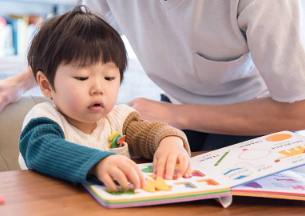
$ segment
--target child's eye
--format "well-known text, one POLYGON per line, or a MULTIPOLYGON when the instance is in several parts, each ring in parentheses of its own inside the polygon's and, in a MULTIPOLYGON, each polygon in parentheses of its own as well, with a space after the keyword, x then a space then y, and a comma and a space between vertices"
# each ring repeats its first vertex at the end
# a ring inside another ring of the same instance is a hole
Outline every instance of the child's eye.
POLYGON ((114 77, 105 77, 105 80, 110 81, 114 80, 116 78, 114 77))
POLYGON ((88 79, 88 77, 76 77, 74 78, 80 81, 84 81, 88 79))

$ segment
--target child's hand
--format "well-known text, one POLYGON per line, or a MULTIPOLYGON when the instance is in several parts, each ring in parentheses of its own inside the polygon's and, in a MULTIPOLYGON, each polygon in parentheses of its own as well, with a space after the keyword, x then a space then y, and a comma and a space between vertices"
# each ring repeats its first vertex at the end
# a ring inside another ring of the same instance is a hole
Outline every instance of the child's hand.
POLYGON ((170 180, 173 178, 175 168, 176 164, 180 164, 179 169, 177 173, 177 177, 189 177, 191 171, 190 158, 187 152, 183 146, 183 141, 178 137, 170 136, 172 137, 167 137, 163 139, 160 143, 158 148, 154 155, 153 166, 154 173, 159 177, 165 176, 165 179, 170 180))
POLYGON ((113 191, 117 191, 117 187, 113 180, 117 181, 124 191, 127 191, 129 188, 128 182, 132 183, 135 189, 145 186, 146 182, 144 177, 137 165, 132 160, 125 156, 119 155, 110 155, 105 158, 98 163, 92 170, 96 177, 105 184, 106 187, 113 191))

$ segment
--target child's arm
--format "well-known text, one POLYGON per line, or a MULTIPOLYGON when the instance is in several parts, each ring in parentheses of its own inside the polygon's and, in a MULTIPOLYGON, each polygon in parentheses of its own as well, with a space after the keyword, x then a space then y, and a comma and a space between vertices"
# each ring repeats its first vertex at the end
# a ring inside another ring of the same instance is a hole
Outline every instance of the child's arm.
POLYGON ((129 145, 130 151, 142 157, 150 159, 154 158, 154 169, 158 176, 164 176, 162 175, 171 176, 167 179, 171 179, 176 165, 176 162, 180 164, 178 175, 183 175, 187 176, 190 168, 189 161, 190 149, 185 134, 181 131, 168 125, 168 124, 161 122, 152 122, 141 120, 138 112, 133 112, 128 115, 125 121, 123 127, 123 134, 126 134, 126 141, 129 145))
POLYGON ((132 183, 136 189, 145 185, 145 180, 137 165, 131 160, 125 156, 113 155, 114 153, 101 151, 96 149, 90 148, 72 143, 65 140, 64 134, 60 126, 55 122, 47 118, 35 118, 30 121, 21 133, 20 140, 20 151, 26 163, 27 167, 48 175, 54 177, 77 183, 96 183, 96 178, 92 177, 95 176, 101 181, 110 189, 116 192, 117 188, 113 181, 114 178, 121 186, 125 190, 129 189, 128 181, 132 183))
POLYGON ((109 152, 105 152, 72 143, 65 140, 64 134, 60 126, 55 121, 42 117, 33 119, 27 124, 21 134, 19 144, 20 151, 29 169, 33 169, 45 174, 58 178, 73 182, 84 183, 89 183, 89 181, 94 179, 87 178, 89 170, 100 161, 106 157, 114 153, 109 152))

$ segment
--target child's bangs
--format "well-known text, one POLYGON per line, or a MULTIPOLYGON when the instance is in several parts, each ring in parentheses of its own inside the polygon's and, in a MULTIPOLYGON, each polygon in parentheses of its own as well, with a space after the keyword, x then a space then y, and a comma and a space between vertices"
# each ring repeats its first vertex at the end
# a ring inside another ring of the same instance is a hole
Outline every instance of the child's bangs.
MULTIPOLYGON (((113 62, 119 69, 122 73, 124 71, 127 65, 127 59, 125 47, 118 33, 107 25, 106 25, 98 19, 85 19, 88 18, 83 16, 79 19, 82 19, 82 25, 74 26, 73 30, 72 28, 68 29, 73 31, 69 33, 70 37, 68 36, 63 43, 59 52, 62 57, 63 55, 63 64, 70 64, 76 67, 85 67, 96 64, 101 62, 104 63, 113 62)), ((80 23, 78 19, 78 24, 80 23)))

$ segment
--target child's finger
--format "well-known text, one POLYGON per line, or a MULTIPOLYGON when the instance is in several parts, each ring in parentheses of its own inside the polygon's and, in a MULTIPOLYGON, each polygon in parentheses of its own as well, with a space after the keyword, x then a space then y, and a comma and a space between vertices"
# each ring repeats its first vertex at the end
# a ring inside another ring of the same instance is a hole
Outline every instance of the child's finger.
POLYGON ((185 173, 187 171, 188 165, 188 161, 185 156, 180 154, 178 157, 179 167, 177 174, 178 177, 182 177, 185 173))
POLYGON ((156 174, 157 168, 158 160, 156 156, 154 156, 153 161, 153 166, 152 164, 153 168, 153 173, 156 174))
POLYGON ((161 177, 163 178, 165 170, 166 160, 167 159, 163 157, 161 158, 157 161, 157 171, 156 175, 157 177, 161 177))
POLYGON ((105 185, 106 187, 112 191, 117 191, 117 187, 114 182, 113 179, 108 175, 110 174, 104 174, 102 179, 100 179, 105 185))
POLYGON ((124 191, 127 191, 129 188, 127 179, 124 173, 121 169, 117 168, 115 168, 110 171, 110 175, 116 180, 124 191))
POLYGON ((165 179, 170 180, 173 178, 174 172, 176 166, 177 160, 177 156, 175 155, 170 155, 167 160, 166 165, 166 170, 165 179))
POLYGON ((184 177, 188 178, 189 176, 190 178, 191 172, 191 164, 189 159, 188 162, 188 166, 186 171, 184 175, 184 177))
POLYGON ((138 166, 134 162, 130 160, 130 164, 134 169, 136 172, 138 176, 140 181, 140 185, 138 187, 135 185, 134 184, 135 188, 136 189, 137 189, 141 187, 146 185, 146 181, 143 175, 143 174, 138 166))
POLYGON ((127 166, 124 168, 124 172, 126 176, 130 182, 131 183, 133 184, 135 189, 136 189, 140 188, 141 184, 139 175, 136 170, 136 164, 133 164, 135 163, 131 161, 124 164, 127 166))

